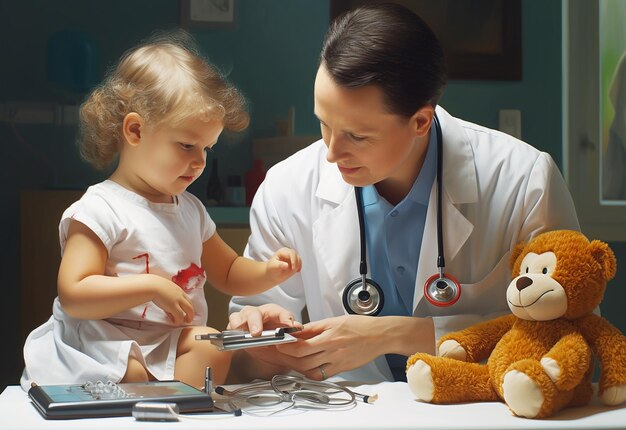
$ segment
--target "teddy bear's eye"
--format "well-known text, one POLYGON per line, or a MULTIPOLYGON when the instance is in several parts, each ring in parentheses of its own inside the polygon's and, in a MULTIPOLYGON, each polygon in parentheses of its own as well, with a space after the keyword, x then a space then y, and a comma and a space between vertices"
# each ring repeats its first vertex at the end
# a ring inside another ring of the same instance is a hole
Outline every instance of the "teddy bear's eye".
POLYGON ((529 269, 527 266, 525 269, 525 273, 529 273, 529 269))
POLYGON ((545 266, 542 270, 543 275, 544 274, 547 274, 548 272, 548 270, 545 266))

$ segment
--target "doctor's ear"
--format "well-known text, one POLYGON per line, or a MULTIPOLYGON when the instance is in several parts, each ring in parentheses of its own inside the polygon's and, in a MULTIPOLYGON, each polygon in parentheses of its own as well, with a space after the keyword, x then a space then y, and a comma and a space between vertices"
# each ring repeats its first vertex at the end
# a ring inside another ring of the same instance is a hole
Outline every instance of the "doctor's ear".
POLYGON ((415 113, 410 119, 412 128, 413 126, 416 134, 419 138, 427 135, 431 128, 431 127, 435 113, 434 107, 430 105, 425 105, 417 111, 415 113))
POLYGON ((144 127, 144 123, 143 119, 139 114, 135 112, 131 112, 124 117, 122 130, 125 140, 131 145, 138 145, 141 140, 141 134, 144 127))

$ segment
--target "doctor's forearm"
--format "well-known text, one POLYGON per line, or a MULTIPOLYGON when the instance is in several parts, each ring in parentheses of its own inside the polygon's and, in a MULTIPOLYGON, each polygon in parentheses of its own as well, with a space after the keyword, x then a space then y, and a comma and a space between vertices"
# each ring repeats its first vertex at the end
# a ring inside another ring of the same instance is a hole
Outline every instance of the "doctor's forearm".
POLYGON ((432 318, 405 317, 403 316, 387 316, 376 318, 377 323, 381 325, 381 329, 377 331, 381 335, 379 338, 383 343, 383 354, 392 353, 409 356, 417 352, 423 352, 435 355, 435 332, 432 318))

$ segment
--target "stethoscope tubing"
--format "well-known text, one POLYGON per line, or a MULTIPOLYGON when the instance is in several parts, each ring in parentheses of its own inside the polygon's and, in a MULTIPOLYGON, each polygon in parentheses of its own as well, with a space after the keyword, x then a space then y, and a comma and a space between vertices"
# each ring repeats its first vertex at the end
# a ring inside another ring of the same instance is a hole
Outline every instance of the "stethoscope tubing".
POLYGON ((439 269, 439 273, 442 274, 445 267, 445 263, 443 239, 442 199, 443 191, 443 141, 442 132, 438 117, 435 113, 433 120, 435 128, 437 144, 437 166, 436 171, 437 193, 437 239, 438 245, 437 268, 439 269))
POLYGON ((356 394, 348 388, 329 381, 314 381, 304 377, 292 375, 275 375, 271 380, 253 383, 231 390, 226 390, 223 386, 216 387, 216 392, 221 395, 227 396, 230 406, 234 408, 240 408, 246 412, 252 412, 237 404, 236 399, 248 404, 261 409, 274 407, 287 402, 287 406, 273 413, 295 408, 300 409, 332 409, 352 407, 356 404, 356 394), (340 397, 334 395, 344 394, 340 397))

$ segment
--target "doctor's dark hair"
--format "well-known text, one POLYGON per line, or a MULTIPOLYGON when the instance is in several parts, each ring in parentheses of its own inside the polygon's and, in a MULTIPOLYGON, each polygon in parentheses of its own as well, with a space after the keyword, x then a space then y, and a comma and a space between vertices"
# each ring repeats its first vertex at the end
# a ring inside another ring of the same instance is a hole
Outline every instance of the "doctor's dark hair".
POLYGON ((410 10, 400 5, 391 3, 377 3, 363 6, 347 12, 340 16, 332 22, 326 34, 320 58, 320 64, 324 66, 337 85, 349 88, 355 88, 374 85, 380 88, 384 93, 388 110, 394 114, 409 117, 422 107, 429 104, 435 107, 447 81, 447 73, 443 51, 436 36, 424 21, 410 10))
POLYGON ((122 127, 125 116, 132 112, 139 114, 150 127, 166 124, 174 127, 192 117, 199 117, 202 121, 221 120, 226 130, 241 131, 249 125, 249 118, 244 97, 219 71, 201 56, 191 35, 183 30, 155 33, 151 38, 126 52, 115 67, 109 71, 103 82, 91 92, 80 108, 79 141, 81 156, 96 168, 103 169, 110 165, 117 157, 123 141, 122 127))

